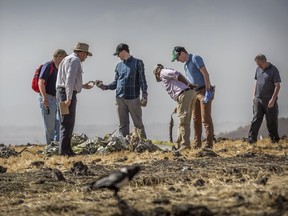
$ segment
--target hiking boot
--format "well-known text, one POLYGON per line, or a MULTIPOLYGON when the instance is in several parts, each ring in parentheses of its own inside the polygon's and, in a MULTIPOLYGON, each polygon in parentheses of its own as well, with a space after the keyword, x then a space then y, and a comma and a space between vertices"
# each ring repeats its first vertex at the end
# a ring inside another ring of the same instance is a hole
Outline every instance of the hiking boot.
POLYGON ((206 145, 204 148, 204 150, 212 150, 213 148, 213 146, 206 145))

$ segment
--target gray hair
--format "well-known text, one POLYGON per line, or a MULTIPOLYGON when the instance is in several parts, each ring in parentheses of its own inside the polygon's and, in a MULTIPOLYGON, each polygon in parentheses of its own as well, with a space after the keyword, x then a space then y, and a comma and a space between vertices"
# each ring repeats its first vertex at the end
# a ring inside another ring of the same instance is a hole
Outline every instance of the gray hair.
POLYGON ((266 56, 262 54, 258 54, 255 58, 255 61, 261 60, 259 61, 265 61, 266 63, 267 59, 266 56))

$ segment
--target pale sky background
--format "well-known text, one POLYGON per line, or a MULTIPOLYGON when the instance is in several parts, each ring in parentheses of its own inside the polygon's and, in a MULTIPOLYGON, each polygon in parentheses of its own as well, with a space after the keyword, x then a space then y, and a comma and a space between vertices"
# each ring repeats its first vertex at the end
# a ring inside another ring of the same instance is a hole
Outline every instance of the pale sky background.
MULTIPOLYGON (((183 63, 171 63, 171 53, 174 46, 179 45, 184 46, 188 52, 201 55, 210 74, 212 84, 216 85, 216 94, 213 106, 213 117, 215 125, 227 125, 226 130, 231 130, 248 123, 252 120, 252 95, 256 65, 253 58, 259 53, 263 53, 279 69, 282 81, 279 99, 280 117, 288 117, 288 91, 287 87, 288 75, 287 53, 288 49, 288 0, 280 0, 144 0, 84 0, 80 1, 72 0, 0 0, 0 126, 42 126, 43 122, 41 117, 37 94, 31 88, 31 82, 34 71, 40 65, 52 59, 52 54, 56 48, 65 49, 69 55, 78 41, 89 43, 93 57, 87 58, 83 65, 84 72, 83 77, 84 82, 98 79, 103 80, 106 85, 114 80, 114 69, 119 59, 113 55, 116 45, 122 42, 129 44, 131 55, 144 61, 148 86, 148 107, 143 109, 143 118, 146 128, 153 124, 169 122, 170 115, 176 104, 168 95, 160 83, 156 82, 151 70, 156 63, 161 63, 168 67, 174 68, 183 73, 183 63)), ((101 125, 118 124, 115 108, 115 91, 103 91, 97 88, 89 90, 83 90, 78 96, 78 101, 76 125, 101 125)), ((149 137, 154 138, 150 131, 149 137)))

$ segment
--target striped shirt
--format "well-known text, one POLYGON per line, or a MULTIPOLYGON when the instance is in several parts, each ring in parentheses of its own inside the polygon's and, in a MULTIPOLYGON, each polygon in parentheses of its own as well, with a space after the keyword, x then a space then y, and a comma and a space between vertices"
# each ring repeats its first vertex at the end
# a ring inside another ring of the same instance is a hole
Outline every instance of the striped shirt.
POLYGON ((116 97, 120 97, 126 99, 135 99, 139 97, 140 93, 140 87, 142 91, 142 93, 147 94, 147 88, 148 88, 145 76, 144 67, 143 61, 135 58, 131 55, 130 58, 121 62, 116 65, 115 73, 115 80, 111 83, 108 85, 108 89, 113 90, 117 89, 116 90, 116 97))

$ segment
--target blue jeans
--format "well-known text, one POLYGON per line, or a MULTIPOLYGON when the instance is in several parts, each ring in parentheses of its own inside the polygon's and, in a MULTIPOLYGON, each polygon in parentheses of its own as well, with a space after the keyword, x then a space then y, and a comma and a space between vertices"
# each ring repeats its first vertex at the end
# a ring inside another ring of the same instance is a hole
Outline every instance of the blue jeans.
POLYGON ((60 127, 60 123, 57 105, 56 97, 51 95, 48 95, 47 93, 47 97, 49 106, 49 110, 50 110, 49 114, 46 113, 46 109, 43 103, 43 100, 41 94, 39 98, 39 99, 41 111, 42 116, 44 121, 44 125, 46 138, 46 142, 48 145, 51 144, 52 141, 59 141, 60 127))

